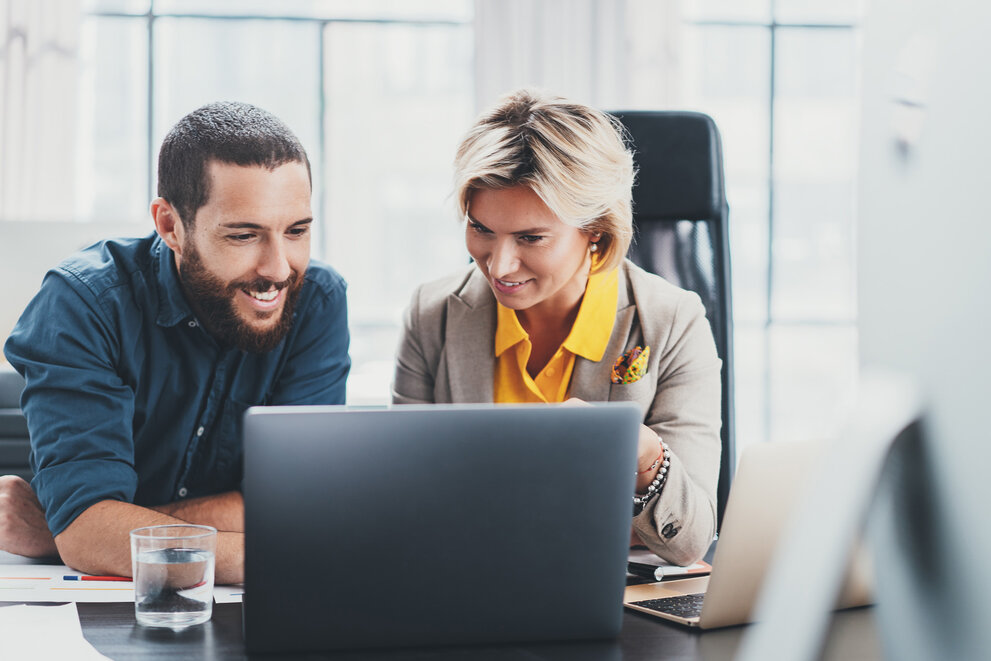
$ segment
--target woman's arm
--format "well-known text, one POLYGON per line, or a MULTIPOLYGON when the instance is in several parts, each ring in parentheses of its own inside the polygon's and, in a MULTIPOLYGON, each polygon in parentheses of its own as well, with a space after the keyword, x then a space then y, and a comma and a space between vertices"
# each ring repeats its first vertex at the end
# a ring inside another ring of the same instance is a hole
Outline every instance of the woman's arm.
POLYGON ((434 403, 434 386, 436 365, 432 366, 424 352, 421 334, 424 332, 420 323, 420 301, 421 287, 414 293, 411 302, 404 315, 404 322, 396 357, 394 377, 392 387, 392 400, 394 404, 413 404, 434 403))
MULTIPOLYGON (((666 442, 670 449, 668 472, 660 495, 649 501, 641 514, 634 518, 634 530, 648 548, 664 559, 679 564, 690 564, 703 556, 713 540, 716 530, 716 496, 721 450, 720 430, 721 422, 721 365, 703 307, 697 296, 684 296, 673 318, 670 332, 657 366, 657 388, 644 422, 645 427, 666 442)), ((638 476, 638 488, 644 488, 643 483, 650 474, 638 476)), ((648 442, 641 433, 641 449, 648 442)))

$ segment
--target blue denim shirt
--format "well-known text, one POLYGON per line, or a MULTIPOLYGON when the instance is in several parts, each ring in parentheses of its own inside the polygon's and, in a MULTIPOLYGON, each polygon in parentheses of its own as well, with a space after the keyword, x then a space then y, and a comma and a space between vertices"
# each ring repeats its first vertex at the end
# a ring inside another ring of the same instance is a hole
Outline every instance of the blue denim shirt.
POLYGON ((346 379, 350 365, 344 280, 327 265, 310 262, 288 336, 270 353, 254 354, 220 346, 199 324, 181 290, 172 252, 156 234, 146 237, 101 242, 74 255, 47 274, 39 292, 26 309, 4 347, 6 358, 27 379, 22 401, 31 437, 32 485, 46 513, 50 531, 57 536, 89 506, 106 499, 151 506, 238 489, 242 478, 242 413, 251 405, 344 404, 346 379))

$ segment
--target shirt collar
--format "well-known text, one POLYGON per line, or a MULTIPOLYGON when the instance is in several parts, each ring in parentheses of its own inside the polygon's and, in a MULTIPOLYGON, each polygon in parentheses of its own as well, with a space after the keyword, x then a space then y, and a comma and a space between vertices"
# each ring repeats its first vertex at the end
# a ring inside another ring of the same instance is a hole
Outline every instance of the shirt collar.
POLYGON ((161 237, 157 237, 153 243, 152 252, 154 260, 159 306, 157 322, 160 326, 167 327, 174 326, 186 319, 194 316, 192 311, 183 294, 177 271, 173 252, 164 242, 161 237))
POLYGON ((514 310, 506 307, 497 302, 497 324, 495 336, 495 357, 500 357, 506 350, 524 340, 528 339, 528 335, 522 327, 514 310))
MULTIPOLYGON (((590 274, 578 314, 570 332, 563 344, 564 349, 592 361, 599 361, 604 354, 609 342, 615 320, 618 297, 618 270, 615 269, 605 273, 590 274)), ((497 326, 495 336, 495 356, 499 357, 509 348, 528 338, 528 334, 522 327, 514 310, 497 303, 497 326)))
POLYGON ((609 342, 615 321, 618 297, 618 270, 614 269, 608 272, 589 275, 584 297, 571 331, 563 343, 564 348, 591 361, 601 361, 609 342))

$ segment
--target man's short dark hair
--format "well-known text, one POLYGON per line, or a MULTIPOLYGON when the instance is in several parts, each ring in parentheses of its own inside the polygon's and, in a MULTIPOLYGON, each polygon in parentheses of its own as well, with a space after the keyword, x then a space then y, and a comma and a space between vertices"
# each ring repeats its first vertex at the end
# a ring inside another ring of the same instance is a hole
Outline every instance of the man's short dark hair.
POLYGON ((300 141, 282 121, 270 113, 250 104, 235 102, 216 102, 204 106, 183 117, 167 134, 160 149, 158 173, 158 196, 164 198, 178 213, 185 228, 192 230, 196 211, 207 203, 209 196, 209 182, 206 175, 207 165, 210 161, 247 166, 262 166, 271 170, 290 162, 305 163, 312 184, 309 160, 300 141))

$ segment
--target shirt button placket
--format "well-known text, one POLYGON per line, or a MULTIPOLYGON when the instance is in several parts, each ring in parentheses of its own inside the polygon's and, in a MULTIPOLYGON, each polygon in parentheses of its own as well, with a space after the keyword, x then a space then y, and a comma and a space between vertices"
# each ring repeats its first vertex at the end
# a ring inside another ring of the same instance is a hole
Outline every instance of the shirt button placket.
MULTIPOLYGON (((194 442, 195 441, 201 438, 205 432, 205 428, 201 425, 196 429, 194 442)), ((178 489, 177 494, 179 498, 185 498, 188 493, 187 487, 183 486, 178 489)))

